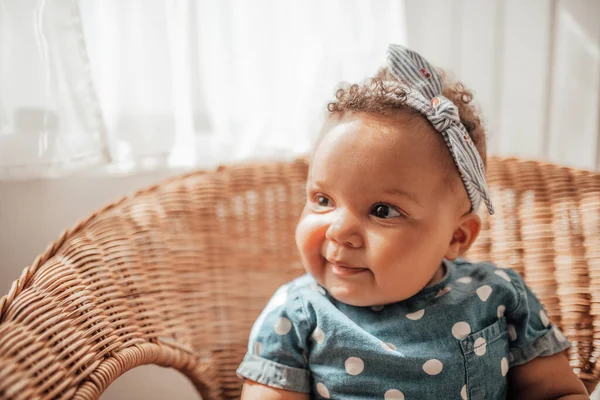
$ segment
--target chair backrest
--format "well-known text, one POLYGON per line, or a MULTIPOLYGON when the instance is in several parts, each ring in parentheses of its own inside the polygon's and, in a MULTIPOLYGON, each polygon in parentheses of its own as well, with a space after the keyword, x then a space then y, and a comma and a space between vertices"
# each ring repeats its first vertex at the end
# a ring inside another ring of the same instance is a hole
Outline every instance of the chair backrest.
MULTIPOLYGON (((213 172, 197 172, 147 189, 100 210, 63 235, 32 263, 13 285, 9 294, 0 300, 0 399, 60 398, 95 399, 119 376, 138 365, 153 364, 175 368, 187 376, 205 399, 238 399, 241 383, 234 373, 246 350, 249 328, 277 286, 303 273, 295 246, 294 229, 303 205, 307 162, 301 160, 225 167, 213 172)), ((590 389, 600 378, 600 363, 596 363, 600 350, 600 174, 511 159, 490 158, 488 170, 490 185, 498 214, 484 218, 484 231, 468 258, 489 259, 520 272, 545 305, 552 320, 562 327, 574 344, 569 353, 572 366, 590 389)))

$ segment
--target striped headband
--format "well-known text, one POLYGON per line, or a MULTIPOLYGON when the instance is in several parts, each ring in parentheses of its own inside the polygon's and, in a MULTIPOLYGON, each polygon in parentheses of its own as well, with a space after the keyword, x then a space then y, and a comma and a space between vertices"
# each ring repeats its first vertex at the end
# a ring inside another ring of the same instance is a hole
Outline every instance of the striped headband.
POLYGON ((476 211, 483 200, 490 214, 494 213, 485 178, 485 172, 482 160, 478 152, 464 126, 460 121, 458 109, 454 103, 442 95, 442 80, 439 74, 425 59, 415 52, 399 45, 391 44, 388 49, 387 58, 389 68, 392 73, 406 89, 406 104, 422 114, 428 119, 435 129, 441 133, 454 160, 460 174, 471 203, 471 211, 476 211))

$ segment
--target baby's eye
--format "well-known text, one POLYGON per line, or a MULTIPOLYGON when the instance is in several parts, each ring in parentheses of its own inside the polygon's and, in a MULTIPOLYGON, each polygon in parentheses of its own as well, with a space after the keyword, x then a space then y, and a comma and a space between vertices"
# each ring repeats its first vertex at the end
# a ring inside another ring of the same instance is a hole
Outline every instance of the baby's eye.
POLYGON ((371 214, 378 218, 384 219, 395 218, 402 216, 400 212, 393 207, 385 204, 376 204, 371 211, 371 214))
POLYGON ((320 207, 325 208, 331 207, 332 203, 330 199, 325 196, 321 195, 316 195, 314 198, 315 203, 320 207))

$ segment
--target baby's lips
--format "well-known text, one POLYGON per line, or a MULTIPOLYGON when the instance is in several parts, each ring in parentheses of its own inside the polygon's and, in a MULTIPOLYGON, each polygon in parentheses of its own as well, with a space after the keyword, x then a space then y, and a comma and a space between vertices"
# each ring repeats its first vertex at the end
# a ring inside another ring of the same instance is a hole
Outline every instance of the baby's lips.
POLYGON ((342 261, 332 260, 326 259, 328 263, 341 267, 349 269, 368 269, 367 267, 363 267, 355 266, 349 263, 342 261))

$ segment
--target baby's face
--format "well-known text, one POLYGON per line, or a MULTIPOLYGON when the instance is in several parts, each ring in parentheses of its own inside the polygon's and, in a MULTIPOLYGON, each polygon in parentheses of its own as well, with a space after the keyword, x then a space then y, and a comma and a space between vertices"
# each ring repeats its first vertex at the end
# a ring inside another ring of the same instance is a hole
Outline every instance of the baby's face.
POLYGON ((391 119, 362 113, 353 113, 342 117, 334 116, 326 124, 321 140, 313 155, 307 183, 307 201, 296 231, 296 240, 303 263, 308 272, 339 301, 356 306, 380 305, 400 301, 412 296, 430 283, 441 278, 443 272, 441 261, 445 256, 462 213, 455 192, 449 189, 448 174, 440 160, 444 145, 438 133, 401 122, 391 126, 391 119))

